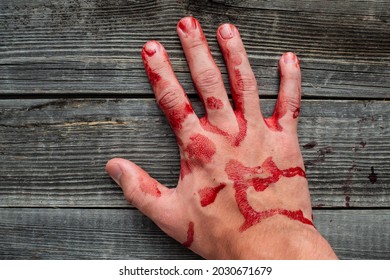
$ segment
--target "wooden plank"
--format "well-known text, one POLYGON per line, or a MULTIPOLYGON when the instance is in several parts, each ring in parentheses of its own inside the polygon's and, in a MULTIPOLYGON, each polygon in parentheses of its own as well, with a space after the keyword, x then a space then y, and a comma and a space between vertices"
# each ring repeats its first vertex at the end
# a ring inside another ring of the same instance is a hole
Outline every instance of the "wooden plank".
MULTIPOLYGON (((128 207, 120 191, 108 177, 104 170, 105 163, 112 157, 123 157, 132 160, 150 172, 152 176, 171 187, 176 186, 179 170, 179 158, 175 139, 164 117, 153 99, 62 99, 54 100, 32 99, 26 100, 0 100, 0 207, 128 207)), ((387 101, 344 101, 304 100, 302 106, 299 128, 299 136, 313 201, 314 207, 346 207, 347 197, 350 197, 349 207, 390 207, 390 129, 389 125, 390 107, 387 101)), ((262 106, 265 116, 270 115, 274 104, 274 100, 262 100, 262 106)), ((195 109, 202 116, 202 107, 199 101, 193 101, 195 109)))
POLYGON ((388 7, 389 2, 386 0, 379 0, 369 1, 365 0, 357 1, 343 1, 339 0, 323 1, 319 0, 301 1, 272 1, 272 2, 265 0, 213 0, 212 2, 227 6, 257 9, 272 10, 279 10, 299 12, 305 11, 306 12, 343 15, 370 15, 377 16, 379 20, 382 17, 388 17, 390 14, 388 7))
POLYGON ((189 94, 195 94, 188 68, 175 31, 177 20, 190 13, 200 19, 210 43, 211 50, 224 75, 225 81, 228 85, 224 63, 215 39, 215 29, 220 23, 229 21, 237 25, 241 32, 256 76, 261 86, 263 95, 275 95, 278 87, 277 60, 282 52, 295 51, 301 59, 303 72, 303 92, 305 96, 327 97, 390 98, 390 78, 390 26, 388 5, 386 1, 338 1, 334 6, 318 0, 304 1, 241 1, 225 1, 226 5, 209 1, 150 1, 52 0, 5 0, 0 3, 0 95, 49 95, 151 95, 151 90, 142 66, 140 51, 145 41, 153 39, 159 40, 167 47, 179 79, 189 94))
MULTIPOLYGON (((0 259, 196 259, 200 258, 164 234, 147 218, 135 210, 127 209, 54 209, 2 208, 0 212, 0 259)), ((343 259, 390 259, 390 210, 356 210, 344 211, 340 210, 330 211, 318 210, 314 212, 316 225, 325 238, 329 241, 339 257, 343 259)))

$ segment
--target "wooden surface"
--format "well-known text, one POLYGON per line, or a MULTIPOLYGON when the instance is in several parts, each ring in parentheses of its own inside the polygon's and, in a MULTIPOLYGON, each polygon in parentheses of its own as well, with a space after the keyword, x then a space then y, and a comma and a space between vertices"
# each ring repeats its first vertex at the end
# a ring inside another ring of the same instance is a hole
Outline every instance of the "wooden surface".
POLYGON ((143 44, 150 39, 160 40, 168 50, 177 76, 192 99, 198 114, 203 114, 175 30, 176 22, 185 15, 193 15, 199 19, 209 40, 211 50, 228 86, 226 71, 215 37, 215 29, 222 22, 232 22, 239 27, 261 89, 262 108, 266 115, 271 114, 278 87, 277 60, 282 52, 293 51, 300 56, 303 76, 303 99, 299 128, 299 137, 309 181, 317 226, 330 242, 340 257, 347 259, 390 259, 390 124, 390 8, 390 1, 281 1, 173 1, 55 0, 2 0, 0 7, 0 259, 138 259, 193 259, 198 257, 166 236, 146 218, 125 202, 120 191, 104 172, 104 165, 108 159, 119 156, 134 160, 162 182, 173 188, 178 178, 179 160, 174 137, 162 114, 156 105, 142 65, 140 53, 143 44))

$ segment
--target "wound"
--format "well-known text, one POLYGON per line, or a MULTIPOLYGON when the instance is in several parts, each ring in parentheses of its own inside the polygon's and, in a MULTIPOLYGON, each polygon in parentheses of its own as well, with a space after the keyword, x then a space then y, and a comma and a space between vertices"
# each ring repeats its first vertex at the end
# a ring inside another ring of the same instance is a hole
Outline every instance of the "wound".
POLYGON ((223 106, 223 102, 219 99, 214 97, 208 97, 206 100, 206 105, 208 109, 215 110, 222 109, 224 105, 223 106))
POLYGON ((188 248, 189 247, 192 245, 194 238, 194 223, 192 222, 190 222, 188 226, 187 233, 187 240, 183 243, 181 244, 184 246, 188 248))
POLYGON ((240 232, 245 230, 267 218, 277 215, 283 215, 293 220, 296 220, 305 224, 313 225, 309 219, 305 218, 302 211, 300 210, 293 211, 279 208, 262 211, 256 211, 250 204, 247 197, 247 189, 252 186, 258 192, 264 191, 272 184, 276 183, 282 177, 292 177, 297 176, 306 177, 304 170, 299 167, 294 167, 282 170, 278 168, 271 158, 273 157, 270 157, 265 160, 261 166, 253 167, 247 167, 238 161, 234 160, 229 161, 225 168, 228 178, 234 182, 235 198, 238 207, 245 220, 240 228, 240 232))
POLYGON ((221 183, 221 184, 215 187, 206 187, 202 189, 199 190, 198 193, 200 197, 200 202, 202 207, 205 207, 211 204, 215 201, 216 198, 218 193, 224 188, 226 187, 226 184, 225 183, 221 183))
POLYGON ((161 193, 157 186, 158 185, 157 181, 153 179, 150 177, 140 177, 139 179, 141 192, 142 191, 146 194, 156 197, 160 197, 161 195, 161 193))
POLYGON ((201 134, 195 134, 190 137, 190 139, 191 143, 187 145, 186 149, 185 150, 188 154, 189 158, 199 162, 200 163, 207 163, 211 162, 212 158, 216 151, 216 147, 214 143, 207 137, 201 134))

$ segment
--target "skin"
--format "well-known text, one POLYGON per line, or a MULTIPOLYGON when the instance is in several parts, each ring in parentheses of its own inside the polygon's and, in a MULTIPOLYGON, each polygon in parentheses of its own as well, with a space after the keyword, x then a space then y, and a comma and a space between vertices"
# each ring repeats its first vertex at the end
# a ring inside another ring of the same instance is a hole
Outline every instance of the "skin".
POLYGON ((175 75, 164 47, 156 41, 147 42, 143 47, 142 56, 146 71, 154 91, 156 100, 167 117, 177 138, 181 159, 181 172, 177 187, 171 190, 149 176, 147 172, 128 160, 116 158, 107 163, 106 170, 122 189, 127 200, 155 222, 163 231, 196 253, 207 259, 337 259, 336 255, 328 243, 315 228, 312 222, 312 212, 309 192, 297 135, 297 128, 301 94, 301 78, 299 60, 294 53, 285 53, 279 61, 280 89, 272 117, 264 118, 261 112, 257 84, 237 28, 230 24, 222 24, 217 31, 217 39, 224 57, 229 75, 233 107, 230 103, 219 70, 212 57, 199 22, 190 16, 179 20, 177 31, 186 56, 193 80, 206 109, 206 115, 200 118, 194 113, 190 102, 175 75))

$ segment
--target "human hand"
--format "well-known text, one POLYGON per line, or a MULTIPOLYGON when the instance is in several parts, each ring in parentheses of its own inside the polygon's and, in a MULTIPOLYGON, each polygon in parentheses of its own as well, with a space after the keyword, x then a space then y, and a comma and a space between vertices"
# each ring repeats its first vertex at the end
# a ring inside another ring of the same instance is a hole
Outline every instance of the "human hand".
POLYGON ((297 135, 297 127, 300 104, 301 80, 299 61, 294 53, 285 53, 279 62, 281 80, 278 98, 273 115, 268 118, 263 118, 260 108, 257 84, 237 28, 229 23, 218 27, 217 38, 227 66, 234 108, 230 104, 220 73, 212 57, 204 35, 197 20, 188 16, 179 21, 177 29, 189 66, 193 80, 206 109, 206 115, 200 118, 194 113, 191 104, 173 72, 167 53, 160 43, 152 41, 145 44, 142 51, 142 58, 157 101, 166 116, 177 138, 181 159, 180 177, 176 188, 170 189, 161 184, 132 162, 122 159, 112 159, 107 163, 106 170, 122 189, 127 200, 149 217, 166 233, 204 258, 221 259, 236 259, 240 258, 263 259, 336 258, 332 249, 313 226, 310 197, 297 135))

